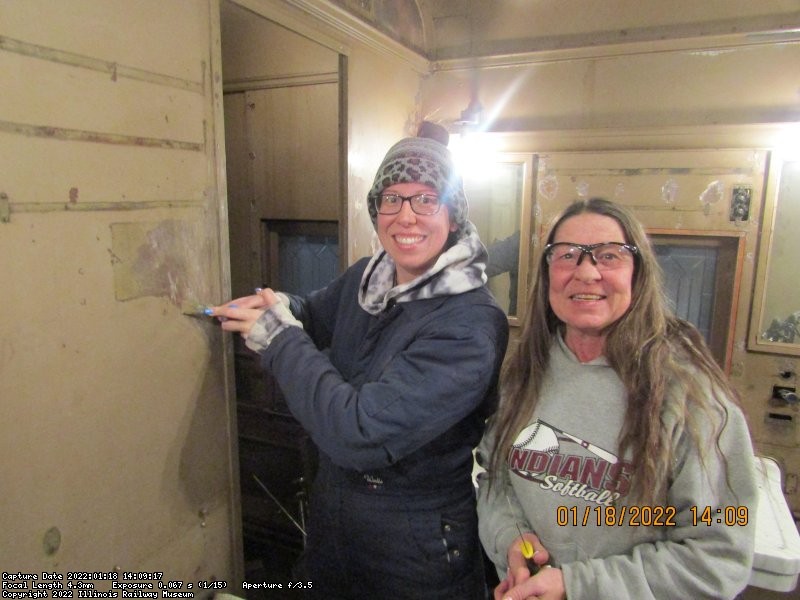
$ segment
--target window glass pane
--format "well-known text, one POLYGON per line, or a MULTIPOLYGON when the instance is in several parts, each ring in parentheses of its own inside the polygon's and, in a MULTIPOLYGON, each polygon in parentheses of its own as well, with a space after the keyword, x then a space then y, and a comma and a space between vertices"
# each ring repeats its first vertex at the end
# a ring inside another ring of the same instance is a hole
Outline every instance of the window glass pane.
POLYGON ((280 290, 295 294, 303 295, 326 286, 336 276, 339 258, 339 251, 338 240, 334 237, 318 235, 281 235, 279 243, 279 272, 280 290))
POLYGON ((710 342, 710 331, 714 301, 714 287, 716 279, 716 268, 718 249, 714 247, 684 246, 676 245, 656 245, 655 250, 660 265, 664 273, 665 288, 671 307, 676 315, 692 323, 700 330, 707 342, 710 342))

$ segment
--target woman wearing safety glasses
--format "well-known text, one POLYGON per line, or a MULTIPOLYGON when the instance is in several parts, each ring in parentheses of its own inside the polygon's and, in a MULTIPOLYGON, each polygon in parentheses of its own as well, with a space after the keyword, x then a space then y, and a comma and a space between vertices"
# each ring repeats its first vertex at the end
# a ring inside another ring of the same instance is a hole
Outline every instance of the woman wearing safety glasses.
POLYGON ((262 365, 277 379, 293 414, 306 429, 321 453, 311 498, 307 543, 302 562, 302 579, 312 584, 307 596, 329 599, 378 598, 397 600, 484 599, 486 591, 482 553, 477 531, 472 451, 481 438, 486 418, 496 406, 496 385, 508 338, 507 318, 485 287, 486 251, 472 223, 467 220, 467 202, 448 149, 439 141, 420 137, 403 139, 388 150, 368 195, 368 207, 381 247, 371 258, 363 258, 325 288, 300 299, 266 290, 213 309, 225 330, 242 333, 248 347, 260 354, 262 365))
POLYGON ((488 471, 479 475, 479 524, 481 540, 501 579, 495 591, 495 599, 603 599, 734 598, 748 582, 753 556, 755 514, 747 514, 757 499, 752 446, 747 426, 735 395, 695 327, 673 316, 665 306, 657 261, 641 226, 625 208, 601 199, 575 202, 559 216, 547 237, 518 346, 506 362, 501 377, 501 403, 478 450, 478 460, 488 471))

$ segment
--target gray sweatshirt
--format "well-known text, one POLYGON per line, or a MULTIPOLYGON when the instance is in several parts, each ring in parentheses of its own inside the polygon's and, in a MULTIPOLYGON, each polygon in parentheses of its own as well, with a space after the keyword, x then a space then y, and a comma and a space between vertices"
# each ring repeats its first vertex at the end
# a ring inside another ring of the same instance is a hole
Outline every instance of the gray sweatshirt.
MULTIPOLYGON (((529 424, 519 433, 504 470, 490 488, 486 474, 479 474, 478 514, 481 540, 501 579, 505 577, 508 549, 520 529, 535 532, 551 556, 551 564, 562 569, 569 600, 613 598, 617 600, 732 598, 746 586, 752 566, 757 489, 752 446, 744 416, 732 402, 727 405, 727 419, 719 446, 727 461, 727 474, 710 438, 714 429, 708 418, 702 420, 700 435, 706 449, 704 469, 689 434, 676 425, 676 417, 685 402, 679 380, 671 387, 661 423, 674 450, 674 466, 669 476, 666 503, 658 506, 632 505, 629 501, 631 457, 617 457, 618 438, 626 403, 623 384, 603 357, 582 365, 559 337, 552 347, 549 370, 544 376, 541 400, 529 424)), ((490 428, 478 448, 478 463, 485 463, 491 454, 493 436, 490 428)))

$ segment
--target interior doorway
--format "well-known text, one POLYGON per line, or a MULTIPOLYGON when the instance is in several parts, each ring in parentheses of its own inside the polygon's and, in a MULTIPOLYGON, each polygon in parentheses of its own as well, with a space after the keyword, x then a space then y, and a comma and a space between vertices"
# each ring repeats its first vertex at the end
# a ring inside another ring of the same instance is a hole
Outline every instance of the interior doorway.
MULTIPOLYGON (((300 294, 326 285, 343 267, 342 243, 346 223, 342 166, 346 163, 341 123, 345 122, 341 100, 346 60, 334 51, 229 0, 221 3, 222 52, 232 296, 252 294, 254 287, 268 287, 300 294)), ((291 580, 291 567, 303 549, 307 498, 316 463, 316 449, 288 410, 277 385, 260 368, 257 358, 237 337, 234 342, 243 548, 246 580, 291 580)))

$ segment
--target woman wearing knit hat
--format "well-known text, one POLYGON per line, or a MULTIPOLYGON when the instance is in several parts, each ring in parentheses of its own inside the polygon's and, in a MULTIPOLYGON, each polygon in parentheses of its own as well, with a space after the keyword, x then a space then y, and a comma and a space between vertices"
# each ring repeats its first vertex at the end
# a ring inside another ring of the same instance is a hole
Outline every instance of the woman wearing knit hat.
POLYGON ((384 157, 368 195, 369 211, 381 245, 373 257, 361 259, 327 287, 302 298, 265 290, 214 309, 225 330, 242 333, 249 348, 259 353, 262 365, 279 383, 289 407, 319 448, 319 466, 312 491, 306 548, 300 565, 303 579, 311 583, 308 598, 485 599, 483 556, 478 542, 472 451, 482 435, 485 419, 494 408, 496 382, 508 339, 507 318, 485 287, 486 251, 467 215, 467 201, 448 149, 438 140, 418 137, 399 140, 384 157))

